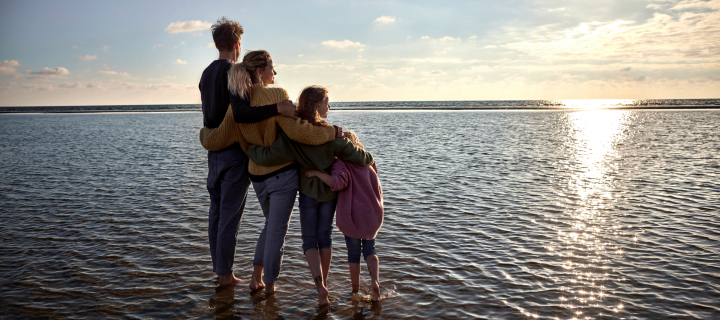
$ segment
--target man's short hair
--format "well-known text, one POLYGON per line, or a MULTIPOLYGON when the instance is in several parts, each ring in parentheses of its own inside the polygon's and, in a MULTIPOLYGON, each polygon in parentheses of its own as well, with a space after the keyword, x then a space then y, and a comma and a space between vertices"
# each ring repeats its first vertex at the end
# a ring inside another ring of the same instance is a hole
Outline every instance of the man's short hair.
POLYGON ((235 43, 239 41, 244 31, 241 25, 235 21, 227 20, 224 16, 212 26, 212 35, 216 48, 221 51, 233 51, 235 43))

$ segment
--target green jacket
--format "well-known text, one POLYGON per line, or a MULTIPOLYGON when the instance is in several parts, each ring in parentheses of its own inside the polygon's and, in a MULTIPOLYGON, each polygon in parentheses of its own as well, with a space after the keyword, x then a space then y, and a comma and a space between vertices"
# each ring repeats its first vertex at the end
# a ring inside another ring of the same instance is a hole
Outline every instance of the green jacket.
POLYGON ((305 145, 292 140, 283 132, 279 130, 278 137, 271 147, 264 147, 257 145, 250 145, 247 153, 250 159, 260 165, 271 166, 294 161, 299 165, 299 186, 300 192, 321 202, 331 201, 337 198, 337 192, 333 191, 317 177, 307 178, 305 172, 312 169, 319 170, 329 174, 333 163, 336 157, 342 160, 364 166, 372 164, 374 160, 371 154, 353 145, 349 140, 342 138, 337 138, 333 141, 320 145, 305 145))

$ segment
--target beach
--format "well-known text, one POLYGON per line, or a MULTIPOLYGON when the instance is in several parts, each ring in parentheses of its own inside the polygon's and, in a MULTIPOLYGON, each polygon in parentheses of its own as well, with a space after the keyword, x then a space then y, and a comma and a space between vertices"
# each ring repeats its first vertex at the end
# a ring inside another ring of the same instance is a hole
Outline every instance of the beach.
MULTIPOLYGON (((1 114, 0 183, 0 262, 1 312, 9 319, 42 318, 166 318, 499 319, 641 319, 656 318, 711 319, 719 317, 720 268, 718 243, 720 222, 720 110, 688 107, 686 102, 672 108, 600 110, 522 110, 518 108, 483 110, 454 110, 447 104, 424 109, 373 110, 335 104, 328 121, 354 131, 375 158, 385 198, 385 220, 376 240, 381 266, 381 291, 389 296, 378 304, 352 299, 344 239, 336 227, 333 232, 334 253, 328 284, 331 306, 319 310, 314 287, 301 248, 299 217, 296 202, 286 242, 278 293, 269 299, 242 286, 228 289, 218 288, 211 264, 207 238, 208 193, 206 189, 207 157, 197 138, 203 122, 201 112, 133 112, 30 114, 1 114)), ((238 238, 235 275, 248 280, 256 239, 265 220, 251 187, 238 238)), ((367 270, 363 264, 362 285, 368 286, 367 270)))

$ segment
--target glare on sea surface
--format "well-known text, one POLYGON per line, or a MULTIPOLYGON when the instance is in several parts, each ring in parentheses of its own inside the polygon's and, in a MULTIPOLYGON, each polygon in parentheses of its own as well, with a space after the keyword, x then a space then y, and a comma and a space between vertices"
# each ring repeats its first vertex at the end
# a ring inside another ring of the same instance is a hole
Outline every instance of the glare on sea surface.
MULTIPOLYGON (((563 151, 568 160, 568 165, 562 169, 569 172, 567 183, 563 192, 573 195, 569 198, 572 204, 564 211, 568 218, 565 223, 572 229, 558 230, 560 244, 548 245, 547 248, 558 247, 557 256, 568 257, 560 261, 562 268, 566 270, 564 282, 567 286, 564 291, 577 293, 571 298, 564 295, 560 296, 561 305, 580 318, 592 318, 584 308, 601 304, 605 297, 603 281, 613 281, 607 273, 601 275, 594 270, 607 269, 608 255, 619 257, 626 251, 607 241, 607 235, 619 235, 622 228, 614 222, 613 216, 608 214, 614 205, 615 179, 614 173, 619 157, 616 146, 624 140, 629 125, 632 121, 632 112, 617 110, 600 110, 628 103, 624 100, 568 100, 564 103, 567 107, 588 110, 566 113, 565 118, 565 145, 563 151)), ((621 304, 607 307, 616 312, 622 308, 621 304)))
POLYGON ((586 109, 590 110, 595 109, 600 109, 615 108, 634 104, 634 100, 626 99, 568 99, 566 100, 561 100, 561 104, 566 108, 579 109, 586 109))

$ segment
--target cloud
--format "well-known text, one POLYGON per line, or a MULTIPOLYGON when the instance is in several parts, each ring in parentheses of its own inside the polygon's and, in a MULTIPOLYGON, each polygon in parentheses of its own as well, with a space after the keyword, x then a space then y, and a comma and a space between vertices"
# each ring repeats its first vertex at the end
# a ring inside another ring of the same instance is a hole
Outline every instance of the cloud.
POLYGON ((627 72, 631 70, 631 67, 625 67, 618 70, 621 72, 627 72))
POLYGON ((561 11, 565 11, 568 9, 564 7, 560 7, 562 8, 549 9, 547 10, 548 12, 561 11))
POLYGON ((62 67, 58 67, 54 69, 46 67, 38 71, 27 70, 26 73, 31 78, 51 78, 60 75, 66 75, 70 73, 67 69, 62 67))
POLYGON ((172 63, 175 64, 187 64, 187 61, 184 61, 180 59, 177 59, 177 60, 172 63))
POLYGON ((78 46, 77 45, 73 45, 72 48, 74 49, 78 49, 78 46))
POLYGON ((177 33, 189 32, 206 30, 212 28, 212 23, 200 21, 201 20, 193 20, 191 21, 180 21, 172 23, 165 28, 164 31, 172 34, 177 33))
POLYGON ((359 42, 355 42, 345 39, 347 40, 340 41, 332 40, 324 41, 320 44, 322 45, 329 48, 339 49, 352 48, 361 48, 365 46, 359 42))
POLYGON ((423 41, 428 41, 434 44, 435 43, 457 43, 461 42, 461 38, 459 37, 455 38, 448 36, 447 36, 440 38, 434 39, 428 36, 422 36, 420 40, 423 41))
POLYGON ((102 83, 96 82, 66 82, 68 83, 63 83, 58 85, 59 88, 68 89, 105 89, 104 85, 102 83))
POLYGON ((16 68, 20 65, 18 61, 16 60, 6 60, 2 62, 0 62, 0 74, 9 75, 10 75, 14 77, 19 77, 20 75, 16 68))
POLYGON ((108 51, 110 47, 111 46, 103 46, 103 51, 108 51))
POLYGON ((97 59, 97 56, 93 55, 84 55, 86 56, 78 57, 77 60, 82 61, 88 61, 97 59))
POLYGON ((152 48, 152 49, 156 49, 156 48, 164 46, 161 44, 156 44, 158 45, 154 45, 152 48))
POLYGON ((396 23, 396 17, 392 16, 382 16, 377 18, 372 22, 378 25, 390 25, 396 23))
POLYGON ((215 49, 216 47, 214 42, 210 42, 207 44, 207 48, 211 48, 215 49))
POLYGON ((102 70, 97 72, 100 74, 109 75, 117 75, 121 77, 130 77, 130 74, 125 72, 120 73, 115 71, 109 70, 102 70))

